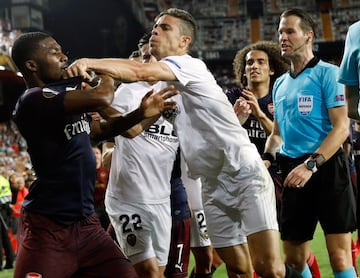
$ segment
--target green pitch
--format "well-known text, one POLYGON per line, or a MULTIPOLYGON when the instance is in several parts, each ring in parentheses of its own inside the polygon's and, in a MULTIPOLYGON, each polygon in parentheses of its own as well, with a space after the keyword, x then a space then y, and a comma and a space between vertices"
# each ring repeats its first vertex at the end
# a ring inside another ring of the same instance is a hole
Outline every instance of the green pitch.
MULTIPOLYGON (((312 250, 314 253, 317 259, 319 266, 322 278, 334 278, 334 276, 331 269, 329 261, 323 233, 320 227, 321 226, 318 226, 311 245, 312 250)), ((227 276, 226 270, 223 264, 216 271, 214 274, 213 278, 226 278, 227 276)), ((194 264, 193 258, 191 257, 189 272, 189 274, 194 264)), ((359 270, 360 268, 360 254, 357 259, 357 266, 359 270)), ((354 234, 354 239, 355 237, 355 232, 354 234)))

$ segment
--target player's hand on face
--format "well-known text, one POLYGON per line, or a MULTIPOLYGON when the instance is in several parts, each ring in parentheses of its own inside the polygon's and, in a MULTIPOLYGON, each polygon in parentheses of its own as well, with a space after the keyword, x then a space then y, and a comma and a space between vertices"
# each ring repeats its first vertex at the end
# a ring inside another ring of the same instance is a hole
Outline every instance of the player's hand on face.
POLYGON ((88 70, 87 60, 86 58, 82 58, 75 61, 67 68, 65 72, 64 77, 67 78, 78 76, 80 76, 84 78, 86 80, 91 80, 92 78, 92 76, 87 72, 88 70))
POLYGON ((250 105, 244 97, 239 97, 236 101, 234 105, 234 110, 241 124, 242 124, 247 120, 249 116, 252 112, 250 105))
POLYGON ((168 99, 180 93, 179 92, 179 91, 174 89, 174 86, 169 86, 154 94, 153 90, 149 91, 143 98, 140 105, 140 109, 141 109, 145 118, 148 118, 153 117, 158 115, 162 112, 166 110, 170 110, 175 108, 176 104, 176 102, 171 100, 165 101, 168 99))

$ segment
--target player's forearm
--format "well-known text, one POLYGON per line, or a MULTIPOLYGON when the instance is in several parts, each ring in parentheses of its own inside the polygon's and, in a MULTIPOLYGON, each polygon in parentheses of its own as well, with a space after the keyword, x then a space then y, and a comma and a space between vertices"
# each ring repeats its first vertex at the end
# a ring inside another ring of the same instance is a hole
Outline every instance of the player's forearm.
POLYGON ((273 121, 267 117, 265 113, 264 113, 258 117, 258 119, 262 127, 268 136, 269 135, 270 135, 272 131, 273 127, 273 121))
POLYGON ((343 144, 346 140, 349 134, 349 122, 346 118, 346 120, 344 120, 344 124, 338 125, 333 128, 328 135, 321 144, 320 146, 315 152, 323 155, 323 157, 327 160, 332 157, 343 144))
POLYGON ((115 79, 120 80, 124 82, 131 82, 139 80, 140 76, 138 74, 138 70, 142 63, 140 63, 126 59, 116 58, 94 59, 87 58, 85 61, 88 70, 93 71, 97 73, 102 73, 110 76, 115 79))
POLYGON ((283 142, 280 135, 274 134, 272 133, 267 139, 265 146, 264 153, 268 153, 272 154, 275 159, 276 153, 279 149, 283 142))

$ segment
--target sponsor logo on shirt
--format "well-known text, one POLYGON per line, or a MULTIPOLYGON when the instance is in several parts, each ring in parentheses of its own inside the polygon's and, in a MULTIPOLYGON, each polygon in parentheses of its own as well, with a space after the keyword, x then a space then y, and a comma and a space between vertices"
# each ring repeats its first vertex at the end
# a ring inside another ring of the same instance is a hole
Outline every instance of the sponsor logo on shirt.
POLYGON ((67 139, 70 140, 75 136, 79 134, 84 133, 90 134, 90 126, 88 122, 84 118, 84 114, 79 121, 78 119, 78 121, 65 125, 64 129, 64 133, 67 139))
POLYGON ((178 143, 178 138, 173 129, 169 124, 167 125, 163 125, 153 124, 144 132, 144 136, 148 138, 162 142, 174 143, 178 143))

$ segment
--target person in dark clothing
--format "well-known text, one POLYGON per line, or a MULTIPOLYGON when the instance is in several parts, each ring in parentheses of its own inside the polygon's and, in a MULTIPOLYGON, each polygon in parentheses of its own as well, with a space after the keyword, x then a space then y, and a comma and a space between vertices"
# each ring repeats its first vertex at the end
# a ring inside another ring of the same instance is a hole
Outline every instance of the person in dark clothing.
POLYGON ((33 182, 23 203, 19 232, 19 245, 14 277, 21 278, 30 276, 59 278, 72 277, 138 277, 131 264, 111 238, 101 226, 94 209, 93 197, 96 175, 95 159, 90 138, 96 140, 113 136, 127 129, 143 119, 160 114, 165 109, 172 109, 174 102, 164 102, 168 98, 177 93, 169 87, 154 95, 150 92, 143 98, 139 107, 125 116, 116 117, 108 121, 93 121, 87 112, 100 112, 104 113, 113 100, 114 80, 106 75, 100 75, 94 80, 85 80, 80 77, 62 79, 68 59, 55 39, 46 33, 34 32, 21 35, 15 42, 12 51, 12 58, 23 75, 28 88, 17 102, 14 113, 14 120, 28 145, 28 151, 38 179, 33 182))

